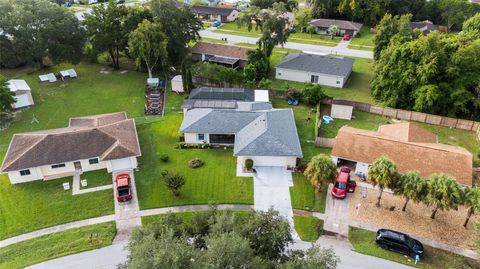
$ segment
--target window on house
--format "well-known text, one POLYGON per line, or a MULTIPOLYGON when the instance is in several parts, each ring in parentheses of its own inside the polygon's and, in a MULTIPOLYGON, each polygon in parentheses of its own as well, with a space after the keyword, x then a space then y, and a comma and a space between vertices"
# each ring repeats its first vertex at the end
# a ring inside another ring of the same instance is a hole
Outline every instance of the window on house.
POLYGON ((336 84, 340 84, 340 81, 336 81, 336 84))
POLYGON ((315 75, 311 75, 311 83, 318 83, 319 77, 320 76, 315 75))
POLYGON ((93 158, 88 160, 90 165, 94 164, 98 164, 99 162, 98 158, 93 158))
POLYGON ((203 140, 201 141, 205 140, 205 135, 203 134, 197 134, 198 141, 199 140, 203 140))
POLYGON ((61 168, 66 166, 63 162, 62 164, 58 164, 52 165, 51 166, 52 169, 61 168))
POLYGON ((19 171, 21 176, 26 176, 31 174, 30 170, 28 169, 24 170, 21 170, 19 171))
POLYGON ((283 74, 280 72, 277 74, 280 76, 283 74))

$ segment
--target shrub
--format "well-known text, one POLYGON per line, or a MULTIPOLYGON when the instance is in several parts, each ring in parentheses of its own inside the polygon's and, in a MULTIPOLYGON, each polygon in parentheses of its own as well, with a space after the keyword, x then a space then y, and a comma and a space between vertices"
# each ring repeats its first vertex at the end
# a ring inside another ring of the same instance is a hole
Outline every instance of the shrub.
POLYGON ((168 189, 176 196, 179 196, 180 192, 180 188, 184 185, 185 185, 185 179, 182 175, 175 173, 169 174, 171 173, 166 173, 168 174, 164 176, 163 180, 168 189))
POLYGON ((166 170, 162 170, 161 173, 162 177, 164 177, 168 175, 170 173, 166 170))
POLYGON ((305 102, 310 105, 314 106, 318 104, 319 101, 328 97, 324 92, 321 86, 317 84, 308 84, 305 88, 303 92, 303 97, 305 102))
POLYGON ((245 162, 245 168, 250 171, 251 170, 252 170, 254 164, 253 160, 249 159, 246 159, 245 162))
POLYGON ((288 88, 286 97, 288 98, 286 99, 291 99, 293 100, 297 99, 301 99, 302 95, 297 89, 293 88, 288 88))
POLYGON ((168 162, 169 160, 169 156, 167 154, 163 154, 160 156, 160 160, 163 162, 168 162))
POLYGON ((195 158, 191 160, 188 163, 189 167, 192 168, 196 168, 200 167, 204 165, 204 163, 201 159, 197 158, 195 158))

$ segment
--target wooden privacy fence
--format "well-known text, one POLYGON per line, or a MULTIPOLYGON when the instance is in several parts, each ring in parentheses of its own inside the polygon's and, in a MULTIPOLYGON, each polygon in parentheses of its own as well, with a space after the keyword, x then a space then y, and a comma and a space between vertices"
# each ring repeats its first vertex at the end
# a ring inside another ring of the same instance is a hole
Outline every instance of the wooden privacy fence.
POLYGON ((315 145, 318 147, 322 147, 333 148, 333 146, 335 142, 335 138, 315 137, 315 145))
POLYGON ((453 118, 419 112, 405 110, 386 107, 377 106, 359 102, 347 100, 341 100, 325 99, 320 103, 329 105, 334 104, 351 105, 356 110, 367 112, 401 120, 416 121, 436 125, 465 130, 476 132, 478 138, 480 139, 480 123, 475 121, 453 118))

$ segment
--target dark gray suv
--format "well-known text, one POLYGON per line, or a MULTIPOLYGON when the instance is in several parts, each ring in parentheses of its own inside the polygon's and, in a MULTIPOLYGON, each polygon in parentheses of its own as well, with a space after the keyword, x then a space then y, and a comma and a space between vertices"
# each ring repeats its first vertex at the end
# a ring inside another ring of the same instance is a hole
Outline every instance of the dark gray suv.
POLYGON ((380 245, 384 249, 395 251, 409 256, 413 258, 418 254, 422 258, 424 251, 423 245, 419 241, 412 238, 406 234, 399 232, 391 230, 385 229, 381 229, 377 231, 376 238, 376 243, 380 245))

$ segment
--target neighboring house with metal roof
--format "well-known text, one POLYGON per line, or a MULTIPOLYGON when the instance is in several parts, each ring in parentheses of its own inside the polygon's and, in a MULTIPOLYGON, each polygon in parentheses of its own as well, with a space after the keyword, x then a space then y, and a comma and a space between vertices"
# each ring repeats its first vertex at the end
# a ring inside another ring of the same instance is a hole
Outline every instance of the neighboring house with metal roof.
POLYGON ((297 53, 289 53, 276 67, 276 79, 303 82, 307 82, 334 87, 343 88, 345 85, 352 71, 354 59, 345 57, 337 57, 320 55, 308 54, 299 52, 297 53))
POLYGON ((310 25, 316 27, 317 33, 320 34, 329 35, 331 34, 328 29, 333 25, 337 26, 339 31, 338 34, 339 35, 349 34, 350 36, 355 37, 361 29, 362 25, 361 23, 358 23, 350 21, 343 20, 327 19, 315 19, 311 21, 310 20, 310 25))
POLYGON ((13 104, 13 108, 15 109, 32 106, 34 103, 30 88, 25 80, 21 80, 13 79, 6 82, 11 92, 15 93, 15 103, 13 104))
POLYGON ((222 23, 234 21, 234 20, 238 19, 239 13, 239 11, 234 8, 222 7, 205 6, 197 5, 193 5, 192 8, 196 15, 203 20, 212 21, 221 21, 222 23))
POLYGON ((296 159, 302 157, 302 152, 292 110, 290 109, 274 109, 270 108, 265 110, 249 110, 200 108, 188 110, 185 115, 180 130, 185 136, 185 142, 193 144, 203 144, 234 145, 234 156, 238 157, 237 162, 243 164, 246 159, 252 159, 255 166, 272 166, 295 167, 296 163, 296 159))
POLYGON ((220 44, 205 42, 197 42, 192 49, 192 60, 197 61, 207 62, 219 64, 228 67, 235 69, 238 68, 243 68, 246 66, 248 59, 248 53, 251 49, 243 47, 231 45, 224 44, 220 44))
POLYGON ((32 132, 14 134, 1 167, 1 173, 7 173, 12 184, 44 179, 53 179, 93 170, 105 169, 109 172, 115 172, 130 171, 137 167, 137 158, 141 153, 134 120, 128 119, 125 112, 70 118, 69 127, 32 132))
POLYGON ((435 173, 443 173, 448 174, 453 177, 461 184, 471 186, 473 182, 472 175, 473 170, 472 155, 469 151, 463 148, 439 143, 436 135, 411 123, 407 122, 380 126, 377 131, 370 131, 344 126, 340 129, 335 140, 331 155, 334 162, 338 164, 345 163, 352 165, 356 173, 362 173, 368 176, 368 166, 378 158, 385 155, 396 163, 399 172, 404 172, 416 170, 424 177, 428 177, 435 173))

